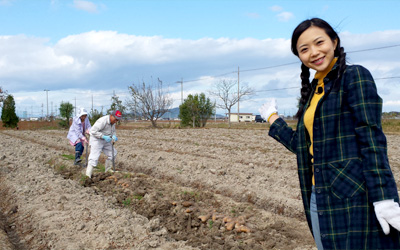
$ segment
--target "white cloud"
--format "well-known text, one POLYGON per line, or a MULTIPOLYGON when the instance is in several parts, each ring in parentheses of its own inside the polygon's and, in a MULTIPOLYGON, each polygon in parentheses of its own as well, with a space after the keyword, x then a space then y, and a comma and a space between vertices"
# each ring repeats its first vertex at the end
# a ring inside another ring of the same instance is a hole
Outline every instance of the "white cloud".
POLYGON ((248 18, 256 19, 260 18, 260 15, 257 13, 246 13, 246 16, 250 17, 248 18))
POLYGON ((294 18, 294 14, 290 12, 282 12, 278 14, 277 13, 278 20, 282 22, 286 22, 289 21, 289 20, 294 18))
POLYGON ((90 13, 96 13, 100 10, 98 10, 98 6, 94 3, 89 1, 79 0, 74 0, 73 5, 74 8, 81 10, 86 11, 90 13))
POLYGON ((276 5, 271 7, 270 6, 270 10, 274 11, 275 12, 279 12, 283 10, 284 9, 280 6, 276 5))
MULTIPOLYGON (((78 106, 91 107, 90 97, 93 93, 95 106, 108 105, 114 89, 118 95, 126 94, 128 85, 139 81, 160 78, 168 87, 178 106, 181 92, 179 81, 183 78, 184 95, 205 92, 221 79, 237 79, 237 70, 240 66, 240 81, 259 91, 251 101, 241 104, 241 111, 246 112, 257 112, 258 108, 267 97, 277 97, 280 108, 291 111, 295 108, 300 86, 299 76, 300 72, 300 62, 280 67, 272 67, 299 61, 290 53, 290 39, 266 39, 262 40, 253 38, 239 39, 221 38, 217 39, 205 38, 194 40, 172 39, 159 36, 139 36, 124 34, 113 31, 93 31, 66 37, 51 45, 47 39, 20 35, 16 36, 0 36, 0 85, 15 96, 17 105, 39 106, 43 101, 43 89, 50 89, 49 96, 55 104, 62 100, 72 101, 76 96, 79 100, 78 106), (35 90, 42 99, 41 103, 32 97, 35 90), (27 94, 17 94, 22 90, 27 94), (264 90, 281 89, 272 91, 264 90)), ((399 76, 400 68, 397 52, 400 46, 387 49, 373 50, 356 53, 348 53, 349 63, 360 64, 368 68, 376 79, 379 93, 384 100, 384 109, 395 107, 400 93, 400 79, 380 79, 386 77, 399 76)), ((347 52, 363 49, 377 48, 400 43, 400 31, 385 31, 368 34, 353 34, 346 32, 340 34, 342 44, 347 52)))
POLYGON ((14 2, 16 0, 0 0, 0 5, 4 5, 3 6, 7 5, 11 5, 13 1, 14 2))

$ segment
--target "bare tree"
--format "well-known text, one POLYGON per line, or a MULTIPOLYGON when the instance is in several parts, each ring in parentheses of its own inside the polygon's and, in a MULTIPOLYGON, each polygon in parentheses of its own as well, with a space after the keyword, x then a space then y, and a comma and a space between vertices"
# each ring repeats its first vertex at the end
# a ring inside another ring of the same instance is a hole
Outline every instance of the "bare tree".
POLYGON ((164 91, 162 80, 158 79, 156 84, 146 84, 144 81, 140 84, 133 84, 128 87, 131 97, 127 101, 127 105, 133 112, 139 111, 142 117, 151 121, 153 127, 157 127, 157 120, 163 116, 170 108, 173 102, 173 99, 169 97, 168 93, 164 91))
POLYGON ((238 94, 237 89, 237 81, 231 80, 225 80, 225 79, 220 81, 216 84, 214 89, 210 93, 211 95, 222 101, 222 104, 216 104, 216 107, 227 110, 228 114, 229 127, 231 127, 230 114, 231 116, 232 107, 238 103, 239 101, 243 101, 254 93, 253 89, 252 89, 245 85, 240 87, 238 94))
POLYGON ((2 107, 3 102, 4 102, 8 95, 8 92, 5 90, 0 86, 0 107, 2 107))

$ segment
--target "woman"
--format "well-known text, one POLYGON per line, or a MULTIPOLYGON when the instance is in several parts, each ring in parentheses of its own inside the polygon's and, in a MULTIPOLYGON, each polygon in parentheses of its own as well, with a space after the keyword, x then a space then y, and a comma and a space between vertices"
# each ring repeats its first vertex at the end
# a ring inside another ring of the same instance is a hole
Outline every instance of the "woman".
POLYGON ((87 112, 85 108, 81 108, 79 112, 78 116, 74 117, 73 120, 71 127, 69 128, 69 132, 67 136, 71 145, 76 147, 75 148, 75 158, 74 165, 79 165, 81 161, 81 156, 84 150, 84 143, 88 143, 87 139, 85 134, 89 134, 89 131, 91 127, 91 125, 87 116, 87 112))
POLYGON ((301 22, 294 31, 292 37, 292 51, 301 61, 301 75, 302 85, 298 111, 296 115, 298 119, 297 130, 293 130, 278 116, 276 103, 274 99, 264 104, 259 110, 261 114, 271 125, 269 135, 281 143, 297 156, 298 171, 304 208, 309 225, 319 250, 325 249, 400 249, 399 235, 400 225, 400 212, 397 188, 388 162, 386 138, 382 131, 381 122, 382 100, 378 95, 374 81, 368 70, 359 65, 346 65, 346 55, 337 34, 326 21, 316 18, 301 22), (314 79, 310 84, 310 68, 316 71, 314 79))

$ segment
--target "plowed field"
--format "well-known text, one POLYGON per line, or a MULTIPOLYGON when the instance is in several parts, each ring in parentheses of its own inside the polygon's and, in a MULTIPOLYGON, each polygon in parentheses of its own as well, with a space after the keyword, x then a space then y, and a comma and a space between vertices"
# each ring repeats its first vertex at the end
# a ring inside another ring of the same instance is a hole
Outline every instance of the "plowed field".
MULTIPOLYGON (((102 173, 104 156, 92 179, 84 178, 84 168, 73 166, 74 148, 68 144, 65 130, 48 130, 0 131, 0 243, 1 249, 202 249, 316 249, 304 217, 297 176, 295 156, 267 135, 267 129, 141 129, 117 130, 119 139, 114 146, 118 152, 116 163, 116 173, 102 173)), ((389 159, 397 182, 400 187, 400 135, 387 135, 389 159)))

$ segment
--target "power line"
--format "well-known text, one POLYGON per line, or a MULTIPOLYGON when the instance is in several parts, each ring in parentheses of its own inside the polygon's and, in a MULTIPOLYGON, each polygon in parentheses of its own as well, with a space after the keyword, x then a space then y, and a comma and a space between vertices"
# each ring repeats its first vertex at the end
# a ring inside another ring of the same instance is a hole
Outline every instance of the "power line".
POLYGON ((393 77, 387 77, 377 78, 373 78, 376 80, 391 79, 396 79, 400 78, 400 76, 395 76, 393 77))
MULTIPOLYGON (((257 92, 265 92, 276 91, 290 89, 297 89, 301 87, 299 85, 298 87, 294 87, 280 88, 274 89, 262 90, 254 91, 257 92)), ((393 79, 399 79, 400 77, 400 76, 395 76, 397 77, 386 77, 378 78, 374 78, 374 80, 378 80, 393 79)))
POLYGON ((396 47, 400 47, 400 44, 396 44, 398 45, 392 45, 379 47, 367 49, 358 50, 354 51, 350 51, 346 53, 355 53, 369 51, 383 49, 391 48, 396 47))
MULTIPOLYGON (((249 69, 241 70, 241 72, 246 72, 262 70, 274 68, 282 67, 300 63, 297 61, 295 62, 284 63, 282 64, 269 66, 258 68, 249 69)), ((400 47, 400 44, 394 44, 396 45, 391 45, 373 48, 359 50, 349 51, 345 52, 348 54, 361 52, 377 50, 384 49, 392 48, 396 47, 400 47)), ((230 74, 236 73, 239 71, 231 71, 233 72, 229 72, 218 75, 211 76, 205 77, 208 78, 216 78, 230 74)), ((184 81, 187 82, 191 82, 200 81, 204 79, 205 78, 201 78, 197 79, 184 81)))

